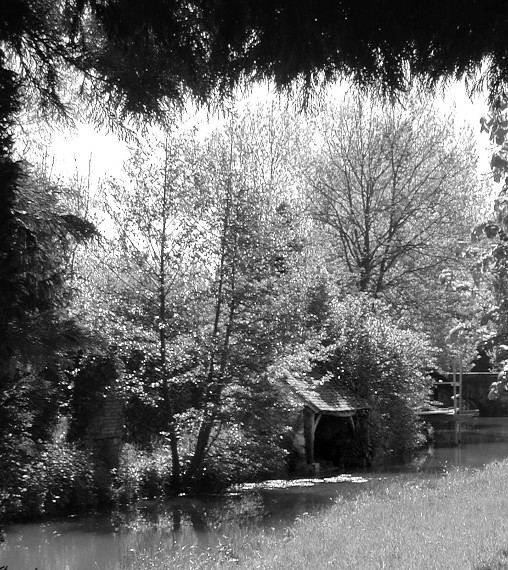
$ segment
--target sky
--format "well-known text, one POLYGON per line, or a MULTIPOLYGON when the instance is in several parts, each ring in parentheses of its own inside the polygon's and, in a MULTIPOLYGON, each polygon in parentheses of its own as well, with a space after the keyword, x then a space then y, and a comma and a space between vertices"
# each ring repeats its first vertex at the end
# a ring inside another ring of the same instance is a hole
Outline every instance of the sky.
MULTIPOLYGON (((90 166, 92 182, 109 177, 120 177, 122 172, 122 164, 127 159, 129 154, 127 145, 114 134, 96 130, 93 126, 80 123, 74 131, 55 131, 51 137, 51 150, 55 157, 54 168, 56 174, 64 178, 71 177, 77 173, 82 178, 86 178, 90 166)), ((477 95, 472 101, 467 95, 464 85, 460 83, 455 83, 448 88, 444 97, 438 97, 444 110, 455 108, 457 118, 471 127, 476 139, 479 158, 479 172, 486 175, 490 170, 489 164, 491 153, 487 135, 480 132, 480 118, 486 114, 488 109, 485 95, 477 95)), ((205 111, 191 111, 186 120, 204 121, 207 116, 205 111)), ((256 100, 262 100, 266 92, 262 88, 253 95, 256 100)), ((212 116, 209 124, 213 124, 219 120, 212 116)), ((344 91, 343 87, 339 86, 338 91, 344 91)))
POLYGON ((455 108, 458 119, 464 122, 471 127, 475 136, 477 144, 477 149, 480 161, 480 171, 485 173, 490 172, 491 146, 488 136, 485 132, 481 133, 480 123, 480 119, 488 114, 487 94, 485 93, 476 95, 472 100, 467 95, 464 85, 460 83, 456 83, 450 87, 443 99, 443 104, 444 108, 455 108))

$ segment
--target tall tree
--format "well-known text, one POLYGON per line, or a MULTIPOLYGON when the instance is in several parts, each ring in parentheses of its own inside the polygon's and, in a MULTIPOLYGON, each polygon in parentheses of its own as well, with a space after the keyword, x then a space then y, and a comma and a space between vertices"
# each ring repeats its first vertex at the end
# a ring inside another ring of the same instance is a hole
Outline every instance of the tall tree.
POLYGON ((504 93, 491 103, 489 115, 481 120, 482 130, 488 134, 493 146, 491 165, 494 181, 500 185, 499 193, 494 202, 494 210, 487 220, 477 226, 472 234, 472 241, 476 251, 475 276, 477 280, 487 282, 492 293, 492 303, 484 308, 483 325, 492 324, 494 329, 483 345, 492 351, 497 364, 506 366, 508 359, 508 266, 508 203, 507 199, 508 179, 508 139, 508 97, 504 93))
POLYGON ((296 300, 296 291, 291 282, 293 259, 300 251, 289 204, 285 202, 281 187, 291 174, 286 167, 291 155, 283 156, 277 137, 287 137, 267 119, 261 132, 272 142, 271 162, 266 157, 266 140, 263 135, 253 139, 255 121, 249 112, 200 142, 195 133, 173 132, 163 143, 144 144, 137 147, 127 168, 125 180, 107 183, 104 204, 112 222, 110 253, 105 260, 109 276, 101 279, 106 291, 105 321, 97 312, 98 298, 90 310, 110 332, 112 341, 125 348, 126 358, 133 349, 144 354, 142 366, 133 371, 131 386, 145 377, 147 381, 143 390, 151 394, 165 418, 163 430, 169 434, 173 457, 173 488, 178 489, 181 483, 192 484, 202 476, 202 469, 212 445, 225 425, 249 426, 251 441, 263 422, 239 420, 245 410, 235 409, 234 401, 251 404, 271 391, 267 378, 268 367, 289 342, 293 342, 298 320, 298 304, 288 301, 291 294, 296 300), (181 428, 176 424, 190 414, 196 420, 190 436, 191 444, 178 441, 181 428), (193 398, 183 404, 180 394, 191 385, 193 398), (195 410, 181 416, 190 405, 195 410))
POLYGON ((60 209, 56 197, 55 188, 35 173, 18 178, 12 209, 11 236, 12 248, 2 260, 4 269, 10 269, 0 277, 2 282, 0 365, 0 458, 5 474, 0 486, 0 512, 22 488, 23 469, 34 456, 34 441, 49 439, 59 410, 61 380, 60 367, 65 360, 68 352, 92 341, 92 336, 84 331, 69 308, 72 292, 69 283, 69 257, 75 243, 82 243, 95 234, 94 226, 60 209))
POLYGON ((111 343, 117 344, 123 357, 128 360, 134 350, 143 355, 144 366, 152 369, 150 383, 156 387, 157 397, 172 450, 174 488, 179 489, 181 464, 178 447, 174 395, 170 388, 176 376, 181 375, 196 365, 192 359, 192 346, 187 346, 189 352, 183 353, 184 340, 195 317, 192 311, 194 294, 193 279, 199 280, 199 273, 196 268, 200 261, 198 251, 203 231, 199 224, 200 210, 204 205, 195 185, 196 167, 196 146, 190 133, 176 132, 165 134, 162 143, 152 139, 138 141, 125 168, 125 179, 121 181, 110 180, 104 187, 104 207, 108 220, 105 225, 109 234, 108 249, 114 253, 104 253, 98 258, 103 266, 88 286, 98 286, 101 292, 100 307, 89 307, 92 319, 99 322, 108 335, 111 343))
POLYGON ((70 12, 77 16, 72 21, 80 32, 78 45, 84 45, 89 53, 83 64, 91 67, 109 91, 128 95, 131 102, 141 109, 150 109, 161 96, 178 97, 188 88, 201 97, 207 97, 216 90, 227 94, 235 84, 246 79, 273 79, 279 88, 301 84, 308 93, 316 84, 346 76, 363 85, 377 85, 386 90, 404 89, 416 76, 434 84, 443 77, 473 76, 483 63, 486 69, 485 78, 494 90, 506 79, 504 23, 506 19, 506 8, 500 1, 482 5, 473 1, 404 6, 395 0, 381 5, 371 0, 359 4, 351 0, 339 3, 323 0, 312 4, 283 0, 259 2, 251 0, 213 2, 202 0, 191 3, 172 3, 161 0, 152 0, 149 5, 130 0, 103 2, 91 0, 69 5, 70 12), (95 41, 93 31, 106 39, 95 41))
POLYGON ((469 236, 479 198, 475 166, 476 158, 471 134, 456 128, 451 117, 440 119, 437 110, 428 100, 422 103, 412 100, 404 105, 378 105, 371 99, 362 97, 358 94, 340 107, 330 108, 324 113, 321 128, 322 145, 317 154, 309 180, 309 199, 313 216, 325 229, 330 237, 331 246, 350 272, 356 276, 358 289, 376 296, 394 289, 397 293, 417 275, 438 274, 448 264, 455 262, 457 242, 469 236))
POLYGON ((233 121, 224 134, 213 138, 207 154, 214 160, 209 166, 213 174, 209 189, 213 205, 210 227, 216 226, 211 235, 209 254, 211 260, 212 278, 206 295, 211 326, 207 341, 206 365, 203 376, 205 395, 195 447, 186 476, 190 481, 198 474, 214 431, 218 430, 225 419, 227 393, 231 397, 238 385, 247 390, 250 383, 265 375, 276 354, 282 350, 283 327, 281 321, 285 317, 276 310, 276 299, 279 283, 284 277, 284 256, 287 244, 279 241, 267 205, 262 200, 270 194, 271 176, 267 182, 253 185, 252 170, 255 160, 244 143, 242 129, 233 121))

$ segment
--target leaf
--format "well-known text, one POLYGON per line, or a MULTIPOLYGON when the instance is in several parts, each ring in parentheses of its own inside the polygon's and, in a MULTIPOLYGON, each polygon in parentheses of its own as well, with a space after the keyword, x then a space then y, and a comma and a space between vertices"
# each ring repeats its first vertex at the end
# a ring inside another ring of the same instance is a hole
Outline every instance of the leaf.
POLYGON ((491 321, 496 321, 498 317, 499 313, 498 307, 494 307, 481 316, 480 321, 480 326, 484 326, 486 325, 491 321))
POLYGON ((485 227, 484 230, 485 234, 487 238, 492 239, 496 237, 496 236, 499 232, 499 228, 496 224, 492 222, 488 222, 485 227))
POLYGON ((492 157, 490 165, 492 169, 498 169, 504 171, 508 171, 508 160, 499 153, 495 153, 492 157))
POLYGON ((462 341, 467 330, 464 324, 462 323, 452 328, 447 337, 447 342, 453 344, 457 344, 462 341))
POLYGON ((443 270, 439 276, 439 282, 441 285, 445 285, 449 284, 453 281, 454 275, 453 271, 448 268, 443 270))

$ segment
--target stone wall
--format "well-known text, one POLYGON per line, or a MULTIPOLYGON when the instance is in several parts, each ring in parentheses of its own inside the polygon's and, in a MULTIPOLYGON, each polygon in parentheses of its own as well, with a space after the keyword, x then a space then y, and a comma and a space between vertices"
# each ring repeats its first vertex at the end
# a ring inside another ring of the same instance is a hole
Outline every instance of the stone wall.
POLYGON ((92 450, 97 459, 109 469, 116 468, 118 465, 120 451, 122 442, 124 418, 123 413, 123 402, 111 392, 104 400, 103 404, 98 410, 91 420, 86 433, 85 440, 86 445, 92 450))

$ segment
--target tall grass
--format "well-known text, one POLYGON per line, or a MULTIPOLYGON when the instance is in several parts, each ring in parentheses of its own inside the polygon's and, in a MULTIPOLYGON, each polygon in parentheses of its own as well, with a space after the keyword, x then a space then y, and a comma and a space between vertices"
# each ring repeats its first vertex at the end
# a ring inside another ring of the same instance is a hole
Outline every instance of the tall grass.
POLYGON ((375 570, 379 569, 422 570, 444 569, 451 570, 508 570, 508 462, 492 465, 481 471, 456 471, 444 478, 429 481, 394 484, 385 491, 364 494, 354 501, 340 501, 327 513, 301 519, 284 534, 277 533, 255 536, 228 536, 218 547, 206 551, 184 550, 170 556, 161 552, 138 558, 137 570, 203 570, 207 568, 234 568, 238 570, 348 569, 375 570))

